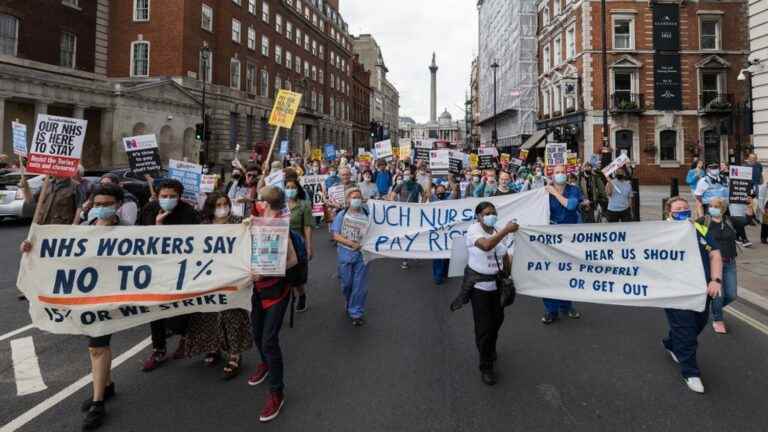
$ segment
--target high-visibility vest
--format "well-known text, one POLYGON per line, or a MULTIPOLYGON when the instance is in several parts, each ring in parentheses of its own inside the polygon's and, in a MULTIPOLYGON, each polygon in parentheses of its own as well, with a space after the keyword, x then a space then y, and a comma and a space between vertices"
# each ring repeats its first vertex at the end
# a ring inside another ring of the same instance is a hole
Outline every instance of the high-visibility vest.
POLYGON ((708 226, 706 225, 701 224, 697 222, 693 222, 696 229, 702 237, 706 237, 706 236, 708 232, 708 226))

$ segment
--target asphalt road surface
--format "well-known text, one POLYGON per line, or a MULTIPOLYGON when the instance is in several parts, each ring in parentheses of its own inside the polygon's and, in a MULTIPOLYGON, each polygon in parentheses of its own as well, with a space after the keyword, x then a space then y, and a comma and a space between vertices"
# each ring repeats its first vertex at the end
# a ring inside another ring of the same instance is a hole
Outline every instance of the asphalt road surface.
MULTIPOLYGON (((220 370, 203 367, 201 358, 169 362, 151 373, 140 372, 140 362, 148 353, 148 325, 117 334, 112 338, 115 361, 113 375, 118 394, 107 406, 108 416, 103 431, 391 431, 768 431, 768 337, 765 314, 742 303, 735 306, 742 319, 727 314, 730 335, 718 336, 708 327, 700 338, 699 359, 707 394, 692 394, 680 380, 679 370, 660 345, 667 326, 662 310, 579 304, 584 318, 543 326, 539 321, 543 308, 539 299, 522 297, 507 312, 498 348, 500 381, 494 388, 480 383, 470 307, 452 314, 447 307, 459 287, 457 279, 438 287, 431 282, 431 262, 414 262, 410 270, 401 270, 396 260, 379 260, 371 264, 366 327, 354 328, 345 316, 335 270, 335 253, 322 229, 316 242, 317 258, 311 263, 308 312, 296 315, 296 328, 283 327, 282 342, 286 364, 286 403, 279 418, 263 426, 257 420, 267 393, 266 386, 248 387, 246 375, 256 367, 258 355, 251 351, 244 356, 244 373, 230 382, 220 380, 220 370)), ((17 301, 15 285, 19 258, 18 245, 28 229, 21 224, 0 223, 0 431, 78 431, 81 426, 80 402, 90 395, 88 356, 85 337, 51 335, 31 328, 25 302, 17 301), (29 382, 17 383, 18 373, 38 374, 44 388, 19 397, 18 390, 29 391, 29 382), (12 351, 33 342, 36 356, 12 351)))

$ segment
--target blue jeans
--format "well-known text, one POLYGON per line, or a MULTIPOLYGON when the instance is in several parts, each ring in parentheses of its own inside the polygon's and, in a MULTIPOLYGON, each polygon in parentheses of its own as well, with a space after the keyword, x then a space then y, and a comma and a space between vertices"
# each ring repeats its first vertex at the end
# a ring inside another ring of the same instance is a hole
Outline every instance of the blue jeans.
POLYGON ((573 301, 563 300, 554 299, 542 298, 545 308, 546 312, 554 316, 558 315, 559 311, 566 313, 573 309, 573 301))
POLYGON ((432 261, 432 271, 433 281, 438 284, 442 283, 446 280, 448 272, 450 259, 437 259, 432 261))
POLYGON ((689 310, 669 309, 665 309, 665 311, 670 328, 668 336, 662 341, 666 349, 674 353, 680 363, 681 373, 684 378, 695 377, 700 377, 700 371, 697 364, 696 357, 696 352, 698 344, 697 338, 708 322, 709 310, 709 301, 708 299, 704 312, 698 312, 689 310))
POLYGON ((347 303, 347 313, 353 319, 362 317, 364 313, 365 302, 367 297, 367 287, 366 282, 367 274, 367 266, 364 262, 361 255, 358 255, 350 261, 340 261, 338 264, 338 270, 342 291, 347 303))
POLYGON ((723 321, 723 308, 734 301, 737 296, 737 271, 736 262, 733 260, 723 264, 722 292, 722 296, 717 297, 712 300, 712 319, 715 321, 723 321))

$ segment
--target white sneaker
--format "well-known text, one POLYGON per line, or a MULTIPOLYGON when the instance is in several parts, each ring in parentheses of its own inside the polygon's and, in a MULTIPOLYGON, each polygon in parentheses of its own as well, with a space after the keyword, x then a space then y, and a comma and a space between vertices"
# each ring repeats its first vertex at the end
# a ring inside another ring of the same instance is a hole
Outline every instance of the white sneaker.
POLYGON ((704 386, 702 380, 698 377, 690 377, 685 379, 686 384, 691 391, 701 394, 705 392, 704 386))
POLYGON ((680 363, 678 358, 676 356, 671 350, 667 350, 667 351, 671 357, 674 362, 678 364, 680 363))
POLYGON ((743 243, 742 246, 746 248, 750 248, 754 245, 751 242, 747 241, 743 243))

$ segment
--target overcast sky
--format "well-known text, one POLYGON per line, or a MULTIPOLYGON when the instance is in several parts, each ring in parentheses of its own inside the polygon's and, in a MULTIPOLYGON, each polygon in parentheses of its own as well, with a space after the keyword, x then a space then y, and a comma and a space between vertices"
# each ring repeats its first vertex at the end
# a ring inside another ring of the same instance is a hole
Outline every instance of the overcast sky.
POLYGON ((429 106, 430 76, 428 68, 433 50, 436 54, 438 67, 437 92, 437 116, 446 108, 456 120, 464 117, 463 104, 468 90, 472 57, 477 54, 477 13, 476 0, 340 0, 340 11, 348 24, 352 34, 371 33, 382 50, 385 63, 389 71, 388 78, 400 93, 400 116, 408 116, 419 122, 429 121, 429 106))

